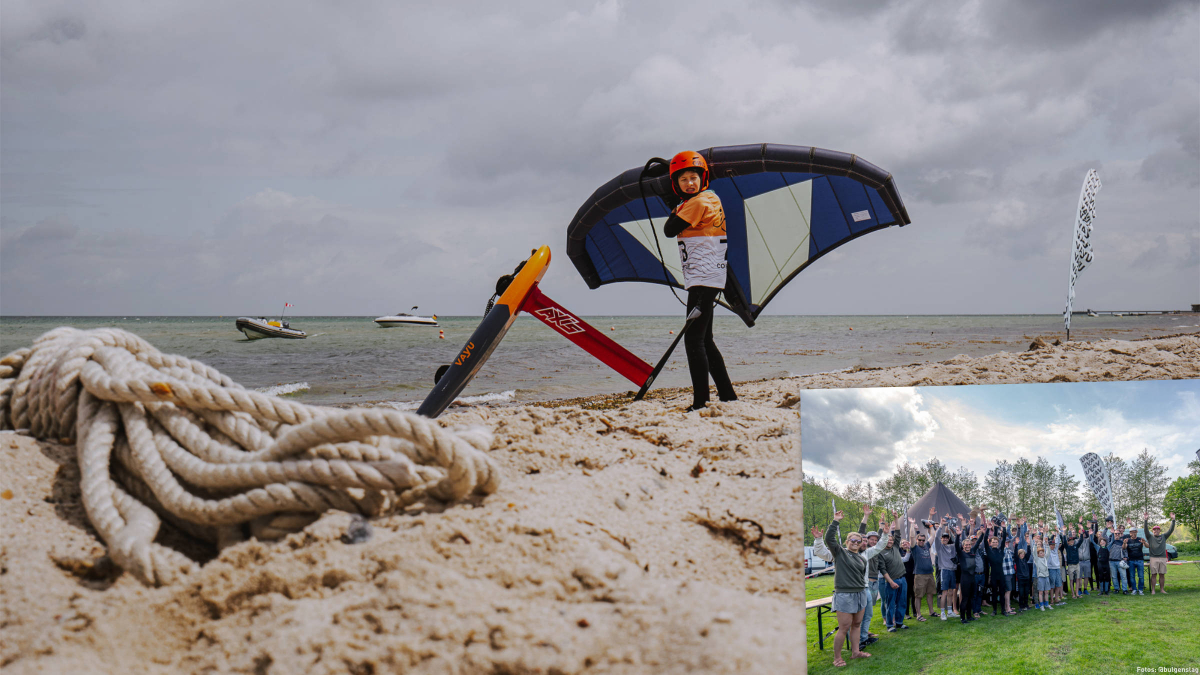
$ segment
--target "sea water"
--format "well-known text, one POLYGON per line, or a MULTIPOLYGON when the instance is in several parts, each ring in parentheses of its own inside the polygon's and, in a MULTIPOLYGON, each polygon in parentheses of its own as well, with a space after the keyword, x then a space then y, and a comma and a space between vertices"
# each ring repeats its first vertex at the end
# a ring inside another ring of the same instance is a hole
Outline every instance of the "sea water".
MULTIPOLYGON (((386 403, 401 409, 414 409, 432 387, 435 369, 453 360, 481 320, 479 316, 439 317, 439 327, 410 326, 379 328, 370 317, 287 317, 292 326, 308 332, 308 339, 246 339, 235 328, 235 317, 0 317, 0 354, 31 344, 36 337, 60 325, 80 328, 117 327, 137 334, 162 351, 200 360, 246 387, 316 404, 386 403)), ((858 316, 762 316, 752 329, 732 315, 716 316, 713 333, 734 382, 835 371, 855 367, 882 367, 942 360, 961 354, 973 356, 1026 350, 1034 337, 1065 337, 1060 315, 858 316)), ((462 395, 466 401, 531 401, 630 391, 638 388, 531 316, 521 316, 462 395)), ((1200 314, 1073 317, 1072 340, 1131 339, 1200 331, 1200 314)), ((651 365, 658 360, 684 322, 682 316, 592 316, 584 319, 651 365)), ((689 386, 686 356, 680 343, 654 387, 689 386)))

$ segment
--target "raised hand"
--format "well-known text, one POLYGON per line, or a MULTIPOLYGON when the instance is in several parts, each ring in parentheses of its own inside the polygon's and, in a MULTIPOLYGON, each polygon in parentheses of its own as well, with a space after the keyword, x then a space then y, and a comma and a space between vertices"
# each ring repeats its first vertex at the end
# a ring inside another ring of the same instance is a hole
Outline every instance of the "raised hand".
POLYGON ((843 517, 844 513, 842 510, 839 510, 835 512, 834 517, 835 515, 835 520, 841 521, 843 517))
POLYGON ((865 519, 872 511, 870 505, 864 505, 863 508, 863 515, 865 519))
POLYGON ((1175 514, 1176 513, 1172 512, 1170 514, 1170 518, 1173 522, 1176 519, 1175 514))
POLYGON ((811 531, 811 533, 815 539, 820 539, 822 536, 822 532, 818 527, 814 526, 811 531))
POLYGON ((936 511, 936 507, 932 507, 929 509, 929 513, 931 517, 935 515, 936 511))

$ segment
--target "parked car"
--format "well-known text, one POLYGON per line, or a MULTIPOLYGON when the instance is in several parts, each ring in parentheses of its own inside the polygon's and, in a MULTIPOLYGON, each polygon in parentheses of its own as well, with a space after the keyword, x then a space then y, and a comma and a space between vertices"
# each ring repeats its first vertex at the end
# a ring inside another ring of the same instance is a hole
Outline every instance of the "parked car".
POLYGON ((814 555, 814 548, 811 546, 805 546, 805 575, 811 574, 815 571, 824 569, 830 565, 824 560, 814 555))
POLYGON ((1166 549, 1168 561, 1175 560, 1179 557, 1176 547, 1172 544, 1168 543, 1166 545, 1166 549))

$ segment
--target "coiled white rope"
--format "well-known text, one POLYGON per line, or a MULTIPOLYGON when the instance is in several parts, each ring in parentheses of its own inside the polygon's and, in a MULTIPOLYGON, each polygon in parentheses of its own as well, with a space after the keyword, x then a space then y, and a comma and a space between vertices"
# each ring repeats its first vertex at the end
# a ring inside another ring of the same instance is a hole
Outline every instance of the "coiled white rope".
POLYGON ((430 498, 445 501, 494 492, 500 484, 496 466, 487 455, 492 433, 483 429, 446 430, 432 420, 400 411, 320 408, 248 390, 212 368, 181 356, 163 354, 138 336, 119 329, 78 330, 64 326, 44 334, 30 347, 14 351, 0 360, 0 429, 18 429, 42 439, 75 439, 85 511, 107 545, 115 563, 150 584, 170 584, 195 566, 185 555, 155 542, 162 514, 190 533, 226 545, 241 540, 243 523, 257 536, 277 537, 302 527, 328 508, 374 515, 430 498))

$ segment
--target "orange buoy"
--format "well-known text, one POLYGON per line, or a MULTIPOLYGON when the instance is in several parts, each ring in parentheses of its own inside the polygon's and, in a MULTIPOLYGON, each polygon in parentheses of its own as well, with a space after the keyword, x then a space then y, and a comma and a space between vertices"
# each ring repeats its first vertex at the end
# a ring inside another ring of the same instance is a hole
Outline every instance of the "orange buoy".
POLYGON ((669 331, 669 334, 673 335, 674 333, 673 329, 672 331, 669 331))
POLYGON ((444 330, 439 330, 439 339, 445 339, 444 332, 444 330))

